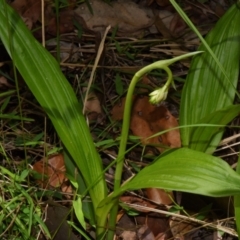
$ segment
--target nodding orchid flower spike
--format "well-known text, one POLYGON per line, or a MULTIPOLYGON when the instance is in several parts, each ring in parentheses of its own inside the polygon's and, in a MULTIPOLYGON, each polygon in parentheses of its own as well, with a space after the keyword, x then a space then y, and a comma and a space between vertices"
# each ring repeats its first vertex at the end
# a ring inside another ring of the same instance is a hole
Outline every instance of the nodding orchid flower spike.
POLYGON ((162 69, 166 71, 168 75, 168 77, 167 81, 164 86, 155 90, 149 94, 150 99, 149 100, 150 103, 153 104, 158 104, 165 100, 166 100, 169 88, 171 84, 174 86, 173 78, 172 73, 168 66, 173 63, 177 61, 203 52, 199 51, 197 52, 189 53, 178 57, 172 58, 174 59, 165 60, 153 63, 152 66, 162 69), (158 63, 158 67, 157 65, 158 63))
POLYGON ((166 71, 168 75, 168 79, 164 86, 160 88, 157 89, 148 95, 150 96, 149 102, 152 104, 158 104, 165 100, 167 97, 168 91, 171 84, 173 80, 172 71, 166 66, 161 67, 166 71))
POLYGON ((149 94, 150 97, 149 102, 152 104, 157 104, 163 101, 167 98, 168 90, 168 88, 166 84, 161 88, 159 88, 149 94))

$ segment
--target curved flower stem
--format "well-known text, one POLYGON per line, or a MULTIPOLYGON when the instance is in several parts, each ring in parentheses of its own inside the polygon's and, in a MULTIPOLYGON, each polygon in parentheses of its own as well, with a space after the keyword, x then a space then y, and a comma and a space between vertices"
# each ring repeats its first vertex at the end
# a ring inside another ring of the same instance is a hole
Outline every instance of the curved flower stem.
POLYGON ((173 78, 171 70, 167 67, 162 68, 167 72, 168 76, 168 77, 167 81, 163 87, 157 89, 149 94, 150 97, 149 102, 153 104, 157 104, 163 101, 167 98, 168 91, 171 83, 173 82, 173 78))
MULTIPOLYGON (((120 188, 124 159, 125 154, 130 124, 131 111, 132 105, 132 99, 135 87, 138 81, 146 74, 151 71, 155 69, 162 69, 166 71, 168 75, 168 79, 166 85, 169 87, 172 81, 172 73, 168 66, 173 63, 179 60, 201 53, 200 51, 196 52, 190 53, 171 59, 165 60, 161 60, 144 67, 137 72, 133 77, 129 86, 126 98, 123 119, 123 123, 121 137, 119 150, 117 160, 114 182, 114 192, 120 188)), ((109 228, 108 236, 108 240, 112 240, 114 235, 115 229, 116 218, 118 210, 118 198, 111 211, 108 228, 109 228)))
MULTIPOLYGON (((130 122, 132 103, 132 99, 134 91, 135 88, 138 81, 147 73, 156 68, 156 63, 154 63, 143 68, 136 73, 133 77, 129 86, 129 87, 126 98, 124 112, 123 118, 122 133, 120 142, 119 153, 118 153, 116 169, 115 175, 114 186, 114 190, 116 190, 120 187, 121 181, 122 172, 124 156, 125 154, 128 136, 130 126, 130 122), (151 66, 154 65, 154 67, 151 66)), ((168 79, 166 84, 169 86, 171 84, 172 74, 171 70, 165 65, 158 64, 160 65, 157 67, 166 71, 168 75, 168 79)))
MULTIPOLYGON (((114 191, 119 189, 121 184, 121 180, 123 167, 124 159, 128 137, 130 122, 132 103, 132 99, 134 91, 135 88, 137 83, 141 78, 144 75, 152 70, 157 68, 155 63, 154 63, 143 68, 136 73, 135 74, 132 79, 127 93, 125 104, 123 119, 122 133, 121 136, 119 151, 118 155, 114 181, 114 191)), ((112 240, 115 232, 115 226, 116 218, 118 210, 118 198, 111 211, 108 229, 109 227, 108 238, 110 240, 112 240)), ((169 85, 171 84, 172 74, 170 69, 165 65, 161 65, 161 62, 158 67, 159 68, 163 69, 168 73, 168 77, 167 84, 169 85)), ((158 63, 162 61, 157 62, 158 63)))
POLYGON ((164 84, 169 88, 172 82, 173 82, 173 78, 172 71, 168 68, 170 67, 165 66, 167 67, 161 68, 163 69, 167 72, 168 76, 167 82, 164 84))

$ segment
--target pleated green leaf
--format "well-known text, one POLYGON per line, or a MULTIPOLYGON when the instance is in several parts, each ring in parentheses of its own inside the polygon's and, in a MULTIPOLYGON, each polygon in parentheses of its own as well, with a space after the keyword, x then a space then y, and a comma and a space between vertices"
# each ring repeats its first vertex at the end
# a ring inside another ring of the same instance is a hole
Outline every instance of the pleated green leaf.
POLYGON ((200 152, 186 148, 182 148, 158 158, 154 163, 146 167, 141 171, 130 181, 123 186, 123 190, 127 190, 145 188, 153 187, 156 188, 161 188, 169 190, 175 190, 200 194, 217 197, 240 194, 240 176, 224 161, 219 158, 200 152))
MULTIPOLYGON (((215 149, 216 145, 218 145, 218 143, 211 145, 213 141, 212 141, 215 136, 220 132, 221 134, 223 129, 220 127, 211 127, 205 126, 207 127, 199 127, 193 128, 191 137, 192 141, 190 143, 189 147, 192 149, 208 153, 213 153, 215 149), (212 138, 208 138, 211 136, 212 138)), ((210 124, 223 125, 223 126, 227 124, 234 118, 239 115, 240 111, 240 105, 230 105, 230 106, 212 113, 207 116, 199 121, 199 124, 210 124)))
MULTIPOLYGON (((234 4, 218 22, 211 32, 207 35, 206 40, 214 53, 219 60, 228 75, 228 78, 225 77, 219 66, 212 56, 202 44, 199 49, 200 50, 206 52, 193 58, 191 65, 182 94, 180 112, 180 124, 182 126, 191 124, 204 123, 203 120, 208 118, 208 116, 216 111, 232 105, 236 91, 236 87, 238 80, 240 52, 240 10, 237 4, 234 4)), ((181 128, 181 135, 183 146, 189 146, 195 149, 207 149, 206 143, 201 142, 197 142, 199 138, 196 133, 192 134, 193 129, 187 128, 181 128)), ((204 135, 215 142, 219 142, 221 138, 221 134, 216 137, 219 139, 213 139, 212 132, 207 128, 200 130, 204 131, 204 135)))
POLYGON ((7 5, 4 0, 0 0, 0 37, 9 54, 12 58, 17 68, 26 82, 28 86, 51 120, 58 134, 66 148, 76 163, 82 174, 87 186, 89 186, 93 183, 96 182, 89 191, 95 208, 101 200, 106 196, 106 186, 102 172, 102 167, 101 160, 96 150, 90 133, 84 117, 81 112, 82 110, 71 86, 62 73, 58 64, 48 51, 43 48, 35 39, 29 31, 19 16, 14 12, 12 8, 7 5))
POLYGON ((212 156, 208 154, 186 148, 179 149, 167 152, 162 156, 157 159, 150 165, 141 170, 136 176, 121 187, 120 190, 115 192, 102 202, 99 206, 103 206, 104 204, 111 203, 112 199, 128 190, 133 190, 145 188, 159 188, 169 190, 174 190, 199 194, 216 197, 235 195, 240 195, 240 175, 235 172, 226 162, 217 157, 212 156))
MULTIPOLYGON (((235 195, 234 198, 234 204, 235 216, 235 220, 237 228, 238 236, 240 236, 240 195, 235 195)), ((239 175, 240 173, 240 154, 238 157, 238 161, 236 171, 239 175)))

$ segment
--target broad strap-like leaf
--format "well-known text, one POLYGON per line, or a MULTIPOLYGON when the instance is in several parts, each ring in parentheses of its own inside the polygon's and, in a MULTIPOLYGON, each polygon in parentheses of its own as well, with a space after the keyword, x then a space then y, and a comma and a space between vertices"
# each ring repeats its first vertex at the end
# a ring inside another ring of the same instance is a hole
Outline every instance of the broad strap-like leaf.
MULTIPOLYGON (((218 144, 212 145, 210 144, 214 144, 212 140, 219 132, 220 130, 222 133, 222 128, 218 127, 211 127, 205 126, 207 127, 197 127, 192 129, 191 136, 191 141, 189 147, 192 149, 208 153, 213 153, 215 149, 218 144)), ((231 105, 227 107, 225 107, 225 108, 212 113, 207 116, 199 121, 198 123, 201 124, 205 124, 205 123, 209 124, 224 125, 228 124, 233 119, 240 114, 240 105, 231 105)))
POLYGON ((32 35, 21 19, 10 6, 7 5, 4 0, 0 0, 0 37, 4 45, 19 71, 30 89, 50 118, 59 136, 70 154, 76 163, 82 174, 87 187, 96 182, 89 191, 95 208, 101 200, 106 196, 106 186, 102 170, 102 165, 101 160, 96 150, 88 127, 84 117, 81 112, 82 111, 74 92, 71 86, 62 73, 58 64, 51 54, 40 45, 32 35))
MULTIPOLYGON (((240 236, 240 195, 235 195, 234 198, 234 204, 235 216, 235 220, 237 228, 238 236, 240 236)), ((238 157, 238 161, 236 171, 239 175, 240 173, 240 154, 238 157)))
MULTIPOLYGON (((200 120, 205 118, 214 112, 232 104, 235 96, 238 79, 240 54, 240 9, 238 5, 234 4, 217 23, 207 36, 206 41, 224 68, 228 75, 228 79, 226 78, 213 58, 202 44, 199 49, 199 50, 206 52, 193 58, 182 94, 180 110, 180 125, 198 124, 200 120)), ((189 146, 192 142, 192 129, 188 128, 181 128, 181 135, 183 146, 189 146)), ((200 142, 190 146, 199 149, 206 149, 208 143, 200 142)), ((211 138, 211 132, 207 128, 203 130, 206 137, 209 131, 209 138, 211 138)), ((220 141, 221 137, 219 134, 218 141, 220 141)))
POLYGON ((135 190, 145 188, 159 188, 172 191, 173 190, 198 194, 215 197, 232 196, 230 195, 240 196, 240 175, 235 172, 226 162, 221 159, 202 152, 197 151, 187 148, 181 148, 179 149, 171 150, 164 153, 163 156, 159 156, 154 162, 142 170, 133 178, 128 181, 119 189, 111 194, 99 204, 99 212, 105 213, 112 207, 116 198, 123 194, 126 191, 135 190))
POLYGON ((216 197, 235 195, 240 195, 240 175, 235 172, 226 162, 219 158, 208 154, 186 148, 181 148, 176 150, 171 150, 165 153, 148 166, 142 170, 132 179, 127 182, 117 191, 112 194, 100 204, 104 209, 104 204, 110 204, 114 198, 129 190, 135 190, 145 188, 159 188, 169 190, 174 190, 216 197))
POLYGON ((182 148, 169 153, 162 157, 160 157, 153 163, 142 170, 130 181, 123 186, 122 190, 128 190, 146 188, 152 187, 170 190, 175 190, 200 194, 217 197, 238 194, 240 194, 240 176, 224 161, 219 158, 197 151, 185 148, 182 148))

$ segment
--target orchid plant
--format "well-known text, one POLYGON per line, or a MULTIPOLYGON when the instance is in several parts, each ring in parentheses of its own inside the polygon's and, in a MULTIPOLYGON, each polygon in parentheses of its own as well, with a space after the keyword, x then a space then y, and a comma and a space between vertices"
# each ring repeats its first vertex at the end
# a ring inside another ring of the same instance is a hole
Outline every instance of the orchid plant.
MULTIPOLYGON (((193 86, 189 89, 189 83, 193 84, 206 79, 188 79, 183 93, 181 107, 180 119, 181 137, 185 147, 167 152, 162 156, 158 156, 153 163, 142 170, 133 178, 122 184, 121 179, 128 135, 133 92, 136 84, 143 75, 154 69, 164 69, 168 75, 168 80, 164 86, 150 94, 150 101, 154 104, 166 99, 168 90, 172 82, 172 74, 169 65, 184 58, 197 55, 194 59, 194 68, 200 62, 202 68, 206 57, 216 65, 215 69, 220 72, 229 65, 222 61, 219 68, 219 62, 214 60, 224 51, 224 55, 228 62, 234 61, 237 55, 239 65, 239 41, 233 42, 232 36, 239 35, 240 15, 238 6, 234 5, 222 19, 222 22, 226 21, 228 25, 221 23, 224 27, 218 27, 213 33, 220 32, 230 40, 221 42, 217 47, 213 40, 214 53, 203 46, 198 52, 190 53, 171 59, 158 61, 143 68, 135 74, 129 87, 126 99, 120 145, 118 156, 114 163, 116 163, 116 168, 113 193, 108 194, 101 159, 96 149, 79 103, 70 84, 62 73, 58 64, 51 54, 36 41, 19 16, 7 5, 5 0, 0 0, 0 38, 17 68, 38 101, 51 120, 67 152, 70 156, 65 162, 67 169, 70 165, 75 167, 69 175, 79 192, 79 206, 74 208, 77 216, 85 216, 96 227, 97 239, 103 239, 106 235, 109 240, 113 238, 118 207, 118 197, 126 191, 144 188, 157 188, 190 192, 214 197, 235 195, 240 197, 240 175, 221 159, 194 148, 192 139, 198 138, 203 149, 208 149, 209 143, 201 142, 201 130, 203 126, 207 136, 219 140, 219 135, 216 134, 217 129, 224 126, 238 114, 240 109, 240 105, 232 105, 231 99, 230 105, 213 110, 199 122, 191 119, 194 110, 190 109, 192 102, 184 103, 189 96, 195 97, 190 91, 196 91, 193 86), (93 214, 88 214, 85 208, 81 206, 81 201, 86 195, 90 195, 91 201, 87 206, 93 214), (226 49, 226 42, 234 48, 235 54, 231 56, 226 49), (76 178, 76 169, 78 170, 80 178, 76 178), (233 19, 229 26, 228 19, 233 19), (235 29, 227 31, 230 27, 235 29), (213 121, 212 114, 216 117, 213 121), (83 183, 84 187, 80 189, 83 183), (224 116, 229 113, 228 117, 224 116)), ((236 73, 233 78, 227 76, 226 81, 231 80, 234 87, 236 87, 236 73)), ((208 82, 214 82, 215 86, 221 86, 217 79, 208 79, 208 82)), ((228 93, 222 91, 220 98, 227 98, 228 93)), ((234 62, 233 72, 238 73, 239 69, 234 62)), ((236 91, 231 88, 231 96, 236 91)), ((199 87, 199 91, 207 91, 199 87)), ((225 69, 223 76, 229 70, 225 69)), ((174 0, 170 1, 177 6, 174 0)), ((204 106, 210 109, 210 105, 204 106)), ((202 76, 198 71, 198 76, 202 76)), ((213 101, 209 97, 208 101, 213 101)))

